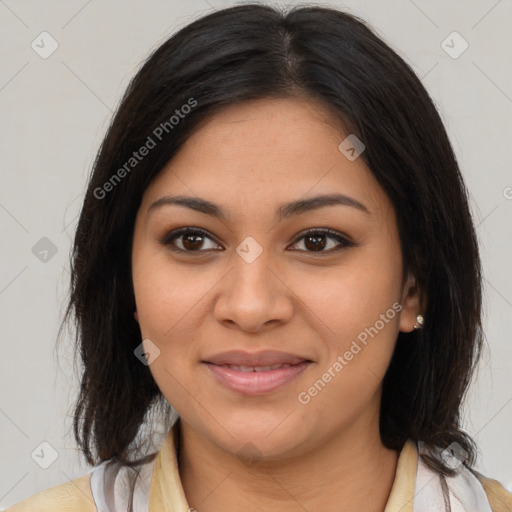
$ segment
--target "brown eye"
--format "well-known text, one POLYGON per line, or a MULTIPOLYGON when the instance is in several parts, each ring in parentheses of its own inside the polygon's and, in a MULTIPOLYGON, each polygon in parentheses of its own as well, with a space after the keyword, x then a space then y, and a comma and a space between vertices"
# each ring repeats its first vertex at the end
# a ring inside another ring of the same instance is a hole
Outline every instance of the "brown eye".
POLYGON ((339 250, 353 245, 354 244, 340 234, 331 230, 312 229, 298 238, 293 245, 298 245, 302 240, 304 245, 305 249, 298 249, 307 252, 317 252, 328 253, 339 250))
POLYGON ((166 246, 171 246, 172 249, 178 252, 203 252, 209 250, 219 250, 215 248, 220 247, 206 232, 197 228, 193 229, 189 228, 182 228, 167 234, 161 241, 162 244, 166 246), (209 247, 207 241, 210 241, 209 247))
MULTIPOLYGON (((191 253, 200 253, 213 250, 223 250, 217 242, 203 230, 199 228, 190 228, 186 227, 171 232, 165 235, 160 241, 163 246, 170 246, 173 251, 191 253)), ((335 231, 323 229, 311 229, 295 241, 293 245, 296 246, 303 242, 304 248, 297 249, 303 252, 315 253, 331 253, 354 245, 351 241, 335 231)))
POLYGON ((309 250, 316 251, 322 251, 327 244, 326 239, 325 241, 326 235, 309 235, 304 238, 305 247, 309 250))
POLYGON ((186 250, 193 250, 200 249, 204 241, 203 235, 191 234, 186 235, 181 235, 182 244, 186 250))

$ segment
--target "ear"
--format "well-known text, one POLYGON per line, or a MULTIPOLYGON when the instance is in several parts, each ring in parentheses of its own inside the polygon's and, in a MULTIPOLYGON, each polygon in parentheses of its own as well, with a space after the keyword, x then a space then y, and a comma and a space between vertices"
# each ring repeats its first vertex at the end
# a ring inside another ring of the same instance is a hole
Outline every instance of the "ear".
POLYGON ((412 332, 416 323, 416 316, 423 313, 424 309, 422 306, 421 293, 415 276, 409 274, 403 288, 402 305, 402 309, 400 317, 399 328, 400 332, 412 332))
POLYGON ((134 313, 134 317, 137 322, 138 324, 139 322, 139 318, 138 313, 136 310, 134 313))

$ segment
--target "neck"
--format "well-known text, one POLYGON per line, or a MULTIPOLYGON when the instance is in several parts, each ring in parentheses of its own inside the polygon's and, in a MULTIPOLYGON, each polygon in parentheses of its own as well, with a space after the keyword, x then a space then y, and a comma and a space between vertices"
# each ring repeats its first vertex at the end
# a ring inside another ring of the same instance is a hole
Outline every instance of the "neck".
POLYGON ((328 438, 324 444, 297 457, 276 461, 256 461, 252 464, 242 464, 236 454, 228 453, 221 449, 180 421, 179 452, 179 471, 185 494, 190 507, 198 512, 216 512, 220 510, 243 510, 249 512, 265 510, 278 510, 282 512, 295 512, 300 509, 309 511, 338 512, 361 510, 368 512, 384 512, 394 480, 398 457, 398 453, 384 447, 377 432, 366 431, 365 436, 356 428, 328 438))

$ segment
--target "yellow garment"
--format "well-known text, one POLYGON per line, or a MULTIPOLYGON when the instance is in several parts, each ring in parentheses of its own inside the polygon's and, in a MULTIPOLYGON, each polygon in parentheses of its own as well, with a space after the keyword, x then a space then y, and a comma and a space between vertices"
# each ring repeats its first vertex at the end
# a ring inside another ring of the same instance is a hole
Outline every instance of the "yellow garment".
POLYGON ((512 512, 512 494, 506 491, 498 481, 485 477, 479 474, 478 477, 484 488, 492 508, 493 512, 512 512))
MULTIPOLYGON (((168 433, 160 451, 155 459, 149 494, 149 512, 171 511, 176 512, 190 512, 184 493, 179 474, 176 452, 177 441, 175 425, 168 433)), ((89 474, 41 492, 8 509, 7 512, 96 512, 96 508, 89 484, 89 474)), ((407 441, 400 454, 393 486, 384 512, 413 512, 418 456, 417 448, 413 442, 407 441)), ((477 475, 486 492, 493 512, 512 512, 512 495, 505 490, 499 482, 477 475)))
POLYGON ((96 508, 89 485, 89 474, 81 477, 51 488, 42 491, 15 505, 5 512, 72 512, 96 512, 96 508))

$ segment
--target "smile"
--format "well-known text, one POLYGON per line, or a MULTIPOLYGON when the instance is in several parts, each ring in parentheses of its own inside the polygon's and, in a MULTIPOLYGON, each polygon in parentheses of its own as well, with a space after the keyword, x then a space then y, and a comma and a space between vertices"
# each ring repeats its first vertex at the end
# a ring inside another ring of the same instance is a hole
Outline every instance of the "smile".
POLYGON ((236 393, 244 395, 260 395, 268 393, 278 389, 292 381, 312 364, 311 361, 304 361, 294 364, 285 363, 268 366, 219 365, 211 363, 204 363, 214 379, 224 387, 236 393))

